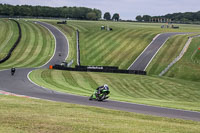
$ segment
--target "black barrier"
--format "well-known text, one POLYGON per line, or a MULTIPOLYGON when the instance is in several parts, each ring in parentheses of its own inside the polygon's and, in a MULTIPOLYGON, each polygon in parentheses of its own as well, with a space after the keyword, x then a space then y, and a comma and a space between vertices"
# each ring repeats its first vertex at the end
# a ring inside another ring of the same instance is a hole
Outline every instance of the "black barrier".
POLYGON ((131 74, 146 75, 147 75, 146 71, 136 70, 126 70, 118 69, 118 67, 102 66, 95 66, 98 67, 96 70, 94 65, 92 69, 91 66, 77 66, 75 68, 60 66, 62 65, 55 65, 54 64, 53 69, 61 70, 76 71, 80 71, 95 72, 99 72, 114 73, 118 73, 131 74))
POLYGON ((112 66, 77 66, 76 64, 75 68, 80 69, 90 69, 88 70, 93 69, 97 69, 110 70, 118 70, 118 67, 112 66))
POLYGON ((19 30, 19 36, 17 40, 9 51, 7 55, 7 56, 0 60, 0 63, 2 63, 9 59, 12 53, 17 46, 21 39, 21 28, 19 23, 15 20, 11 19, 12 21, 16 22, 19 30))

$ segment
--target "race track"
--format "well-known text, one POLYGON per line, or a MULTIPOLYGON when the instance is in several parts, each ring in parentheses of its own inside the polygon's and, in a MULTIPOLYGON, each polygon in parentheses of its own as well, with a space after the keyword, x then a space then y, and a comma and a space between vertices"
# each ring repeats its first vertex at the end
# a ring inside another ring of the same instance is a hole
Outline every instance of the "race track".
MULTIPOLYGON (((165 117, 178 118, 190 120, 200 121, 200 113, 196 112, 180 110, 164 108, 137 104, 122 102, 108 100, 104 102, 90 101, 88 99, 89 97, 80 96, 72 95, 64 93, 57 92, 49 89, 40 87, 30 82, 27 76, 32 70, 39 69, 37 68, 18 68, 14 76, 11 76, 10 71, 11 70, 6 70, 0 71, 0 90, 13 93, 15 94, 24 95, 37 98, 50 100, 55 101, 65 102, 85 105, 92 106, 94 106, 106 108, 131 112, 141 113, 146 114, 160 116, 165 117)), ((53 57, 48 63, 41 67, 42 68, 48 68, 49 66, 64 61, 68 54, 68 44, 67 40, 63 34, 56 28, 55 27, 45 23, 40 22, 36 22, 38 23, 49 29, 55 37, 56 39, 56 49, 55 53, 53 57), (59 56, 59 53, 61 53, 61 56, 59 56)))
POLYGON ((131 65, 128 69, 129 70, 138 70, 145 71, 145 70, 148 66, 150 62, 151 62, 153 58, 168 39, 169 38, 172 36, 180 34, 187 34, 185 33, 177 33, 173 32, 175 33, 163 33, 159 35, 155 38, 153 40, 144 50, 138 57, 131 65))

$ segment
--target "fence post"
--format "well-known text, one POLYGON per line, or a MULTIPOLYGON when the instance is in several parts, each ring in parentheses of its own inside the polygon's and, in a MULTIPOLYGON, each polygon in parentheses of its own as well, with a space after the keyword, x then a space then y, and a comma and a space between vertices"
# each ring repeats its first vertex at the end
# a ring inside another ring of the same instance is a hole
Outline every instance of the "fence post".
POLYGON ((77 65, 80 66, 81 65, 80 62, 80 52, 79 39, 79 32, 77 28, 76 32, 76 36, 77 46, 77 65))

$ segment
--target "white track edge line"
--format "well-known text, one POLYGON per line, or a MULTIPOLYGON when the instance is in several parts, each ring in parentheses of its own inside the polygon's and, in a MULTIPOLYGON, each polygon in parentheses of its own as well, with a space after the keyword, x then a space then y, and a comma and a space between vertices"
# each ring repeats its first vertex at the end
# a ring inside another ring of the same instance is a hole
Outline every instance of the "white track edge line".
POLYGON ((131 69, 130 68, 138 59, 145 51, 155 40, 156 39, 162 34, 163 34, 162 32, 161 34, 157 34, 152 40, 151 42, 142 52, 134 61, 128 68, 127 70, 131 69))
MULTIPOLYGON (((29 74, 30 76, 30 73, 34 70, 30 71, 27 75, 28 80, 33 84, 44 89, 54 92, 64 94, 75 96, 85 97, 89 97, 88 96, 84 96, 73 94, 60 91, 50 89, 46 88, 43 86, 39 85, 31 80, 29 74)), ((55 100, 51 100, 49 101, 53 101, 55 100)), ((46 100, 45 98, 44 100, 46 100)), ((40 97, 40 99, 41 99, 41 98, 40 97)))
MULTIPOLYGON (((169 39, 171 37, 168 37, 162 45, 157 51, 148 63, 144 70, 145 71, 154 58, 160 50, 169 39)), ((179 33, 172 36, 181 35, 187 35, 189 33, 183 34, 179 33)))
POLYGON ((146 66, 144 70, 145 71, 154 58, 160 50, 169 39, 169 36, 162 45, 156 52, 150 60, 146 66))
POLYGON ((60 33, 64 36, 67 41, 68 45, 67 44, 68 49, 68 53, 65 59, 66 60, 68 58, 70 50, 69 49, 69 42, 67 37, 60 29, 53 25, 48 23, 44 22, 41 21, 41 22, 46 24, 52 26, 58 30, 59 30, 60 33))
POLYGON ((56 47, 57 43, 55 36, 50 30, 51 29, 49 29, 43 25, 36 22, 38 24, 48 30, 53 36, 55 41, 55 45, 54 52, 51 58, 44 64, 38 67, 35 68, 40 68, 44 66, 50 62, 55 55, 56 51, 56 47))

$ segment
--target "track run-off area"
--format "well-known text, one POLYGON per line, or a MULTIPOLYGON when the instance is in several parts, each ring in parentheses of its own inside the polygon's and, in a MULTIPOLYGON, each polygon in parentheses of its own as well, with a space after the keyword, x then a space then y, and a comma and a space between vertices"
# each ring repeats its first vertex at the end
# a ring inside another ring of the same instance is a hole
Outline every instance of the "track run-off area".
MULTIPOLYGON (((200 112, 181 110, 166 108, 151 106, 141 104, 137 104, 125 102, 120 102, 116 101, 108 100, 104 102, 89 101, 87 97, 74 95, 58 92, 45 88, 39 86, 30 81, 28 76, 31 71, 41 68, 47 68, 51 65, 58 64, 66 59, 70 50, 69 48, 67 39, 63 33, 52 25, 41 22, 35 22, 45 27, 52 33, 55 38, 56 46, 53 57, 45 64, 41 67, 37 68, 18 68, 14 76, 11 77, 10 70, 0 70, 0 90, 2 91, 20 95, 43 99, 70 103, 86 105, 91 106, 96 106, 106 108, 126 111, 131 112, 141 113, 151 115, 174 118, 178 118, 182 119, 200 121, 200 112)), ((165 43, 168 38, 172 36, 178 34, 182 33, 165 33, 156 37, 146 49, 138 58, 129 69, 134 69, 138 68, 140 70, 144 70, 149 63, 162 45, 165 43), (145 58, 146 65, 134 67, 134 65, 137 61, 140 62, 145 60, 143 59, 139 60, 139 58, 149 54, 153 55, 149 58, 145 58), (155 44, 159 44, 159 46, 155 48, 155 44)))

